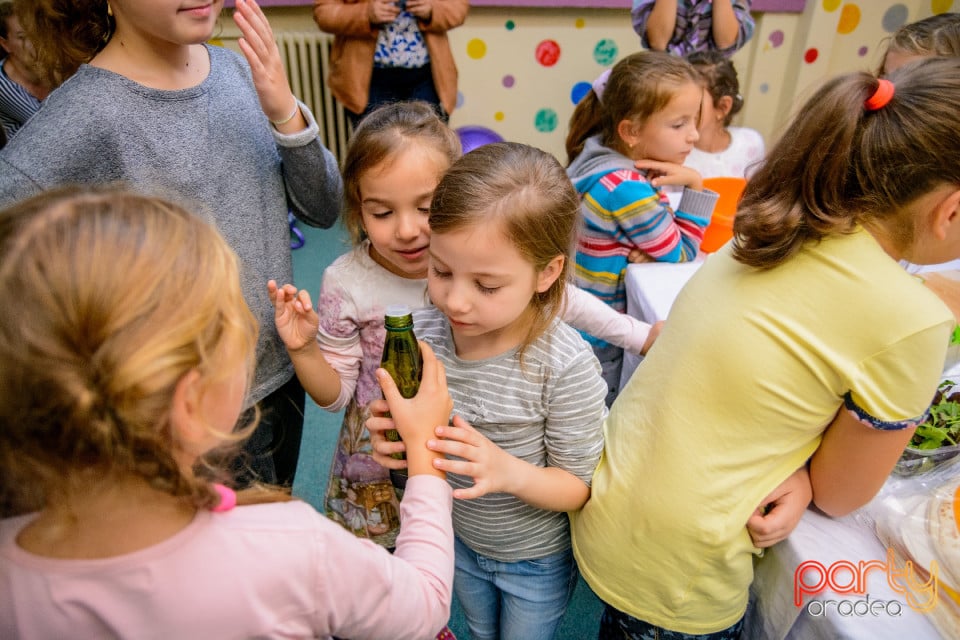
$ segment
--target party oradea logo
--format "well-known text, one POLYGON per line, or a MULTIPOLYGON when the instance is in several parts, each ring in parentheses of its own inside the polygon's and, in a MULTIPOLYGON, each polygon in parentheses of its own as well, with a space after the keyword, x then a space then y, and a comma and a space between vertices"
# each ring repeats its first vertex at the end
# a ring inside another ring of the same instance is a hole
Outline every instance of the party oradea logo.
POLYGON ((912 561, 906 559, 902 568, 897 566, 894 550, 888 547, 886 561, 872 560, 855 562, 840 560, 827 565, 817 561, 805 561, 798 565, 794 574, 794 603, 798 608, 803 607, 810 615, 821 617, 832 614, 847 617, 858 617, 901 616, 905 607, 921 613, 930 613, 938 604, 938 583, 939 567, 936 560, 932 560, 928 568, 917 567, 912 561), (870 598, 869 591, 870 584, 884 579, 894 593, 900 595, 902 599, 883 600, 870 598), (830 598, 828 592, 846 597, 830 598))

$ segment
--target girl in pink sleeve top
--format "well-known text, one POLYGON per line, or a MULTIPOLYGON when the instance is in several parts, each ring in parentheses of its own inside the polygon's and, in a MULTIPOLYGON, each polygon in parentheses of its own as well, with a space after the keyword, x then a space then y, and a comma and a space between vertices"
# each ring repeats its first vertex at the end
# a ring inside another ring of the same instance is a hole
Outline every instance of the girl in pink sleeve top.
POLYGON ((240 290, 237 258, 214 229, 187 211, 161 200, 114 190, 47 192, 0 212, 0 294, 18 302, 0 308, 0 491, 0 638, 24 638, 433 638, 449 617, 453 573, 452 492, 425 445, 436 425, 447 424, 452 407, 442 366, 425 346, 422 389, 412 400, 403 400, 384 371, 379 379, 393 420, 407 443, 411 475, 400 509, 402 523, 395 554, 356 537, 302 503, 264 487, 239 493, 210 481, 212 450, 238 446, 255 425, 233 430, 249 390, 257 328, 240 290))

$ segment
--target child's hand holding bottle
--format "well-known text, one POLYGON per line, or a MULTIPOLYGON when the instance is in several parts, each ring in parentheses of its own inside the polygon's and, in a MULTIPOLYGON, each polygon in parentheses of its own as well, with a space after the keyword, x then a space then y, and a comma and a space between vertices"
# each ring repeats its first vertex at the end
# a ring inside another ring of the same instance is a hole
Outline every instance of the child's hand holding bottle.
POLYGON ((426 474, 445 476, 444 472, 433 462, 442 455, 427 448, 427 441, 435 437, 439 425, 446 425, 454 406, 448 391, 444 366, 436 357, 430 346, 421 341, 420 345, 423 364, 421 381, 417 394, 412 398, 404 399, 386 369, 377 369, 377 377, 386 399, 372 401, 369 406, 372 416, 366 422, 374 449, 373 458, 384 467, 397 469, 408 467, 409 475, 426 474), (390 429, 398 429, 403 442, 391 442, 386 439, 384 432, 390 429), (396 460, 390 454, 404 452, 408 455, 406 460, 396 460))

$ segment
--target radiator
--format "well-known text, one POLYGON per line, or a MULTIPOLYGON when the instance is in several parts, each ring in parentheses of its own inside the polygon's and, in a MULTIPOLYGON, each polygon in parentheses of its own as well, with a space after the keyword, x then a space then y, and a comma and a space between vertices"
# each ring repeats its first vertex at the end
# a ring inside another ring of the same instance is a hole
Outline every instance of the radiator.
POLYGON ((320 129, 320 138, 341 164, 345 157, 347 143, 350 133, 350 125, 342 106, 336 102, 325 82, 330 66, 330 52, 334 35, 318 32, 285 32, 275 35, 293 93, 305 103, 314 113, 320 129))

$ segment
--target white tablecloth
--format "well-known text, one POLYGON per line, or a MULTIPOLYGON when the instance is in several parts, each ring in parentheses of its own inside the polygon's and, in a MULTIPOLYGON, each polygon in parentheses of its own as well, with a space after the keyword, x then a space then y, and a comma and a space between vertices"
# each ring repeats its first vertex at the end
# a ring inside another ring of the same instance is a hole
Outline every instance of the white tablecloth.
MULTIPOLYGON (((877 616, 842 615, 837 611, 838 601, 849 600, 851 604, 842 606, 844 612, 864 596, 853 594, 838 594, 828 591, 815 597, 820 601, 833 600, 824 615, 811 615, 820 611, 818 605, 808 605, 813 596, 806 596, 801 607, 794 605, 794 574, 801 562, 818 561, 828 568, 833 562, 886 561, 886 551, 874 531, 856 516, 832 519, 811 510, 807 512, 796 529, 787 540, 766 551, 764 557, 757 562, 751 608, 748 613, 744 637, 752 640, 811 639, 834 640, 840 638, 863 639, 936 639, 941 637, 924 614, 915 612, 906 605, 902 595, 893 592, 884 575, 876 569, 868 575, 867 584, 871 602, 898 600, 902 607, 889 605, 891 611, 901 611, 899 616, 887 615, 886 610, 877 616)), ((650 263, 630 265, 626 273, 627 312, 648 323, 666 319, 675 298, 703 262, 682 264, 650 263)), ((641 358, 625 353, 622 378, 622 385, 628 380, 641 358)))
MULTIPOLYGON (((650 324, 660 320, 665 320, 674 300, 683 286, 702 264, 702 260, 688 263, 641 263, 628 265, 625 277, 625 283, 627 299, 627 313, 650 324)), ((622 389, 643 357, 625 351, 621 376, 622 389)))
MULTIPOLYGON (((903 594, 895 593, 888 583, 886 574, 875 568, 866 574, 866 587, 870 603, 884 601, 884 606, 874 605, 877 615, 850 613, 864 611, 866 598, 863 594, 837 593, 829 589, 815 595, 802 594, 802 606, 794 604, 795 572, 802 563, 818 562, 827 570, 836 562, 850 562, 857 566, 860 561, 887 562, 887 551, 871 528, 857 514, 834 519, 809 509, 788 539, 769 549, 756 564, 754 582, 751 589, 752 603, 747 618, 743 638, 751 640, 835 640, 839 638, 870 640, 935 640, 941 637, 926 614, 915 611, 907 605, 903 594)), ((819 568, 813 567, 806 575, 807 584, 815 584, 819 568)), ((846 584, 849 573, 842 569, 836 573, 836 584, 846 584)))

